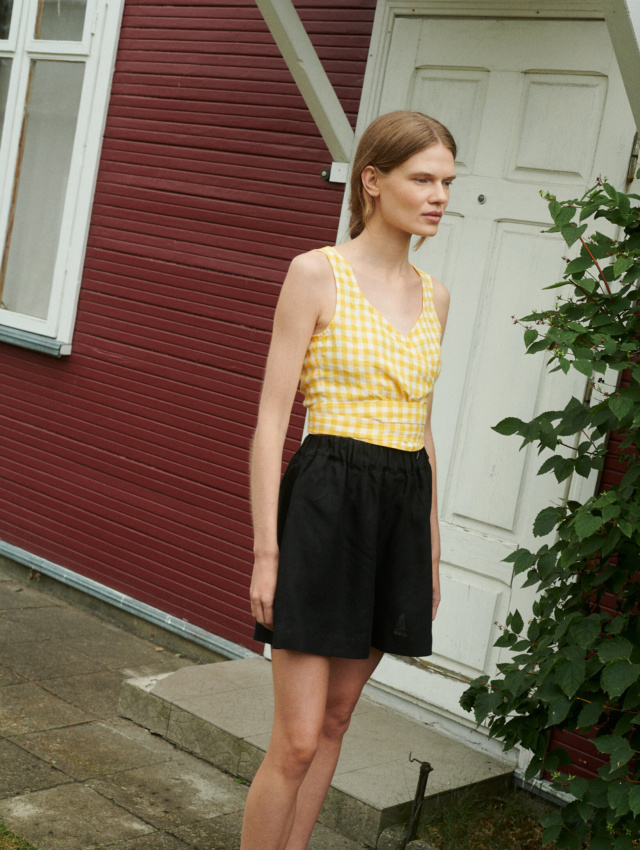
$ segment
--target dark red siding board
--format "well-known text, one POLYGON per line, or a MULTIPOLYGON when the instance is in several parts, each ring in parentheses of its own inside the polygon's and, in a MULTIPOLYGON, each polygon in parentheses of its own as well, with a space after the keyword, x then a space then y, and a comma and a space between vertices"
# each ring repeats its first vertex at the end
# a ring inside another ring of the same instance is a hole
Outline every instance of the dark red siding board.
MULTIPOLYGON (((252 547, 248 505, 248 457, 275 304, 288 262, 296 253, 334 242, 344 187, 319 178, 332 159, 253 0, 186 0, 179 4, 145 0, 126 1, 92 216, 72 356, 58 361, 6 345, 0 346, 4 401, 0 410, 0 538, 226 638, 256 649, 247 599, 252 547)), ((376 0, 355 0, 349 3, 298 0, 297 8, 351 122, 355 125, 376 0)), ((288 460, 299 441, 304 413, 298 398, 284 452, 288 460)))

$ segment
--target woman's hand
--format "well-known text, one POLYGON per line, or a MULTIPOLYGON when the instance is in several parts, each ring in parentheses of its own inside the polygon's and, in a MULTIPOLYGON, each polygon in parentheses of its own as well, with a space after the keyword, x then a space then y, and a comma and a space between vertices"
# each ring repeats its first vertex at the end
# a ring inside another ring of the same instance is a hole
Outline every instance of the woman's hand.
POLYGON ((433 578, 432 601, 432 620, 435 620, 436 615, 441 599, 439 576, 434 572, 433 578))
POLYGON ((278 552, 270 555, 256 556, 254 566, 250 588, 251 611, 257 622, 269 629, 273 630, 273 610, 278 564, 278 552))

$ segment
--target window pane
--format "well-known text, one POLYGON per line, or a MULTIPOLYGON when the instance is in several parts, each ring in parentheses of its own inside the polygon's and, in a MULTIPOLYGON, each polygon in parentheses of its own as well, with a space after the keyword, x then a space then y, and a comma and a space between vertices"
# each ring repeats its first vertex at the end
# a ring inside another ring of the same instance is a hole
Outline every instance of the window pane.
POLYGON ((4 124, 4 120, 9 83, 12 61, 8 58, 0 58, 0 141, 2 136, 2 129, 4 124))
POLYGON ((46 40, 59 40, 78 41, 82 40, 87 0, 39 0, 38 13, 36 24, 35 38, 46 40))
POLYGON ((60 233, 63 206, 77 121, 84 71, 84 63, 46 60, 32 61, 27 108, 21 141, 22 158, 18 165, 4 266, 0 278, 4 283, 1 305, 7 310, 46 319, 60 233))
POLYGON ((4 40, 8 39, 9 35, 11 20, 13 5, 13 0, 0 0, 0 40, 4 40))

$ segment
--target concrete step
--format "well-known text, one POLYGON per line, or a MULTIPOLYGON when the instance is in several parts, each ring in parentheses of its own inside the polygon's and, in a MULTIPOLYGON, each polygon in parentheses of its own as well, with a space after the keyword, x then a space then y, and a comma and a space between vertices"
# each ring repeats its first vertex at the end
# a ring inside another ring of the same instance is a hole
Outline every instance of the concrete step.
MULTIPOLYGON (((504 783, 514 771, 513 762, 502 761, 428 729, 425 725, 379 705, 363 694, 357 706, 344 742, 337 769, 319 821, 347 837, 375 848, 379 834, 388 826, 408 820, 419 774, 419 763, 409 761, 409 754, 429 762, 433 768, 427 783, 427 799, 480 783, 504 783)), ((123 683, 118 713, 237 777, 249 781, 254 777, 269 742, 273 711, 270 662, 262 657, 187 667, 161 676, 132 679, 123 683)))

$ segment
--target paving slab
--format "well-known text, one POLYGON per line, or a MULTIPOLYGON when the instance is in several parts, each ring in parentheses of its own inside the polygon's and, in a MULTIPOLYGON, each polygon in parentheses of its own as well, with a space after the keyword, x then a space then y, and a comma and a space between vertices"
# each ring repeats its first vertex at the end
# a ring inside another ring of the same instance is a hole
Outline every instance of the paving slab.
POLYGON ((26 683, 26 679, 13 671, 0 666, 0 687, 3 687, 7 685, 26 683))
POLYGON ((8 668, 25 677, 36 681, 64 676, 103 671, 106 669, 105 665, 79 651, 71 649, 61 640, 50 638, 46 638, 41 640, 25 642, 13 645, 11 652, 2 652, 3 662, 8 668))
POLYGON ((72 725, 91 720, 91 716, 81 709, 67 703, 33 682, 3 686, 0 702, 0 733, 6 736, 22 734, 72 725))
POLYGON ((0 610, 7 610, 23 608, 44 608, 57 606, 62 604, 49 596, 27 587, 20 583, 14 580, 5 581, 0 584, 0 610))
POLYGON ((46 762, 54 765, 76 780, 84 780, 89 778, 122 772, 131 769, 164 761, 165 757, 153 750, 135 741, 108 725, 98 722, 91 722, 85 724, 45 731, 17 737, 12 740, 21 747, 46 762))
POLYGON ((93 632, 102 633, 107 624, 94 615, 74 608, 62 601, 42 593, 37 594, 50 602, 46 608, 33 609, 27 608, 10 612, 6 615, 13 622, 30 627, 50 637, 61 639, 80 633, 89 634, 93 632))
POLYGON ((98 845, 107 845, 153 832, 153 828, 85 785, 74 783, 46 790, 14 797, 0 801, 0 819, 23 838, 42 850, 81 850, 98 845))
MULTIPOLYGON (((320 817, 321 823, 349 839, 374 846, 381 829, 407 819, 415 793, 420 765, 409 760, 410 755, 430 762, 433 768, 427 788, 427 797, 453 790, 509 777, 515 768, 512 760, 498 759, 435 732, 419 722, 376 704, 363 695, 354 713, 349 731, 345 737, 335 776, 320 817)), ((269 662, 261 657, 199 666, 161 677, 144 677, 123 683, 119 710, 122 715, 164 736, 170 741, 238 777, 252 780, 268 745, 273 709, 269 662)))
MULTIPOLYGON (((44 639, 48 637, 46 633, 39 629, 33 624, 37 623, 38 615, 42 613, 43 609, 39 608, 28 609, 30 615, 29 619, 33 619, 34 623, 26 622, 20 615, 22 610, 3 610, 0 619, 0 645, 7 643, 14 643, 44 639)), ((0 647, 0 655, 2 655, 2 650, 0 647)))
MULTIPOLYGON (((155 832, 129 841, 119 841, 117 844, 117 850, 194 850, 194 845, 187 844, 169 834, 161 832, 155 832)), ((99 850, 107 850, 103 844, 92 845, 85 850, 94 850, 94 848, 99 848, 99 850)))
POLYGON ((41 687, 69 703, 88 712, 95 717, 104 719, 113 717, 117 713, 118 697, 120 688, 124 679, 124 675, 118 671, 107 670, 102 672, 42 680, 41 687))
POLYGON ((15 796, 24 792, 41 790, 72 781, 66 774, 49 764, 36 757, 7 739, 0 741, 0 799, 15 796))
POLYGON ((214 818, 243 810, 248 789, 231 777, 217 770, 209 764, 194 758, 182 761, 175 761, 124 772, 110 777, 92 780, 87 784, 102 795, 157 828, 164 829, 175 828, 200 820, 214 818))
MULTIPOLYGON (((198 822, 176 829, 170 829, 171 834, 179 837, 198 850, 240 850, 240 836, 242 821, 242 811, 222 817, 198 822)), ((317 824, 312 835, 307 850, 362 850, 363 845, 348 839, 336 832, 321 824, 317 824)))
POLYGON ((166 654, 164 649, 136 636, 123 632, 115 627, 107 624, 101 624, 101 628, 92 630, 88 632, 83 631, 67 636, 65 642, 66 646, 97 660, 102 664, 113 669, 144 667, 150 665, 163 664, 163 653, 170 657, 170 653, 166 654))

